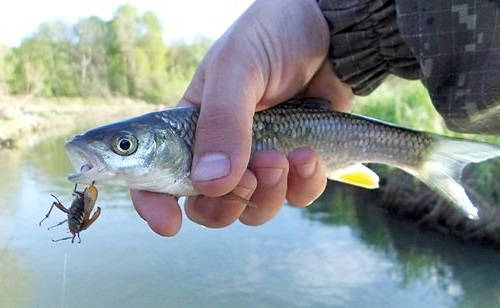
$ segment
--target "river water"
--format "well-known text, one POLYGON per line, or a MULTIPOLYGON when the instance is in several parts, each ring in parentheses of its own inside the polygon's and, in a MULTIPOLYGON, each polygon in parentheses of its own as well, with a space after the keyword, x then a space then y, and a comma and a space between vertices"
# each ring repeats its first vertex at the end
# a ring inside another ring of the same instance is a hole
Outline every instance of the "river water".
POLYGON ((432 231, 421 230, 414 222, 391 216, 379 208, 355 201, 336 184, 330 184, 326 193, 308 210, 285 206, 279 216, 264 226, 255 228, 236 223, 228 228, 216 230, 203 228, 185 219, 180 233, 175 238, 162 238, 152 233, 133 209, 126 189, 101 186, 98 204, 102 209, 101 217, 90 229, 82 233, 82 244, 73 244, 69 241, 54 243, 50 240, 67 236, 65 225, 48 231, 46 227, 63 220, 64 214, 55 210, 41 228, 38 223, 53 202, 50 193, 57 194, 65 205, 70 203, 72 186, 64 177, 72 170, 61 147, 65 138, 54 138, 23 152, 0 154, 0 307, 296 307, 500 307, 500 250, 472 243, 464 243, 432 231))

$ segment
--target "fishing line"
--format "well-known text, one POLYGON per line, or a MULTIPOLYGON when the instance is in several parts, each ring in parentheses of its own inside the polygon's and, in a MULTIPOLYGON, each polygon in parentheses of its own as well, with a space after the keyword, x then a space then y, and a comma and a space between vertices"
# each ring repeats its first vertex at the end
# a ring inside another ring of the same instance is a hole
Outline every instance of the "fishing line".
POLYGON ((63 269, 62 286, 61 299, 61 303, 60 307, 63 308, 64 308, 65 301, 66 285, 66 281, 67 263, 68 255, 66 251, 64 254, 63 269))

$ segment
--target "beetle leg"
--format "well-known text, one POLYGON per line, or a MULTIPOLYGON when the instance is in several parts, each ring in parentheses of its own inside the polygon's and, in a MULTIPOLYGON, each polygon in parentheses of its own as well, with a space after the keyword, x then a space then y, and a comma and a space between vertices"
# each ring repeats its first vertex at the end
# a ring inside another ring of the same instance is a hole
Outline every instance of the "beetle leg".
POLYGON ((52 239, 52 242, 57 242, 65 240, 71 239, 73 238, 74 240, 74 236, 69 236, 71 237, 67 237, 59 239, 56 240, 52 239))
POLYGON ((101 208, 99 207, 97 207, 97 209, 93 214, 91 218, 89 219, 84 220, 81 231, 88 229, 87 228, 95 222, 100 215, 101 211, 101 208))
POLYGON ((39 226, 41 226, 41 224, 44 220, 48 218, 54 206, 55 206, 59 209, 65 213, 68 213, 68 209, 65 208, 54 195, 50 195, 52 196, 58 201, 56 202, 54 201, 51 206, 48 212, 43 219, 39 222, 39 226))
POLYGON ((48 212, 43 219, 39 222, 39 226, 41 226, 42 222, 47 219, 48 219, 49 216, 53 208, 56 203, 57 202, 53 202, 48 212))
POLYGON ((69 220, 67 219, 64 220, 55 225, 48 227, 47 230, 49 230, 55 227, 63 224, 69 220))
POLYGON ((78 238, 78 244, 82 243, 81 242, 81 239, 79 233, 76 234, 78 238))
POLYGON ((64 207, 64 205, 59 202, 54 202, 53 205, 54 205, 59 209, 65 213, 68 214, 69 212, 69 210, 68 209, 64 207))

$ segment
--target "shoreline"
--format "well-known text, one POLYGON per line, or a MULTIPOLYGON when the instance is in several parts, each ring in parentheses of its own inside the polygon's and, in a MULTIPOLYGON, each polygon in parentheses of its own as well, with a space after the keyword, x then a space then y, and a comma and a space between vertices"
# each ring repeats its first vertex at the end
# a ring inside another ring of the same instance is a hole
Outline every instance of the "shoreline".
POLYGON ((80 127, 95 126, 145 113, 163 109, 169 106, 153 104, 127 98, 70 98, 54 99, 11 97, 0 97, 0 152, 28 148, 37 144, 47 138, 67 134, 80 127))

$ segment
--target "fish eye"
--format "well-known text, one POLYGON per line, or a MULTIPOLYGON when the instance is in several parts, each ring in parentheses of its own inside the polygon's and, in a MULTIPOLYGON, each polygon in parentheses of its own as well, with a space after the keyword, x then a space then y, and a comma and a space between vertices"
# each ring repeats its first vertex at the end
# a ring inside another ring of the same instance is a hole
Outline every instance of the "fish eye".
POLYGON ((121 139, 119 142, 119 146, 120 150, 124 151, 128 151, 130 149, 131 145, 131 144, 130 140, 126 139, 121 139))
POLYGON ((128 133, 124 133, 123 135, 118 135, 120 136, 115 137, 112 145, 112 148, 115 153, 119 155, 125 156, 133 154, 137 149, 138 145, 138 142, 136 138, 132 135, 128 133))

